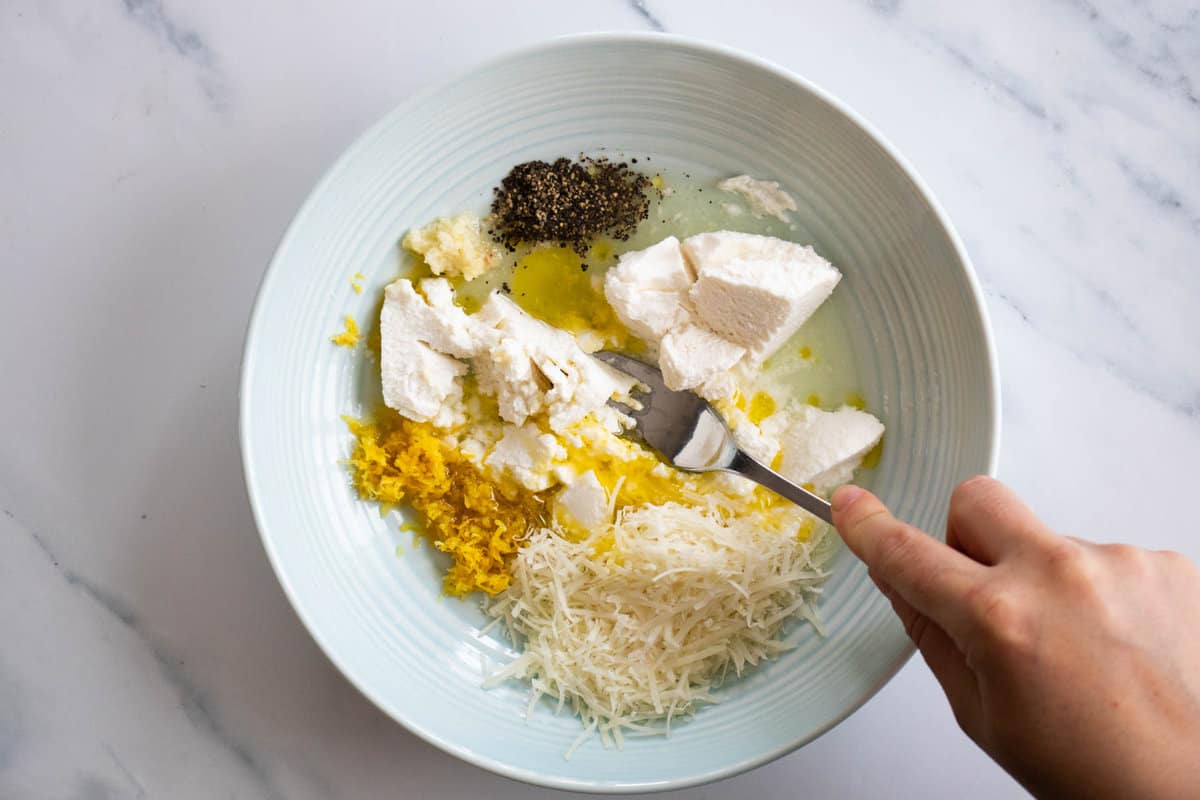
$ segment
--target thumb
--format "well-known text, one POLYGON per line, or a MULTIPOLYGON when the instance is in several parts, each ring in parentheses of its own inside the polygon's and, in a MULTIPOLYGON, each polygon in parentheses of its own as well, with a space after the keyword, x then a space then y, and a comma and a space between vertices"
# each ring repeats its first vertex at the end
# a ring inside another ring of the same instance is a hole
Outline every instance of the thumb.
POLYGON ((846 544, 867 566, 874 577, 891 587, 908 605, 937 624, 955 640, 961 642, 969 639, 972 625, 967 613, 965 600, 971 588, 984 578, 984 567, 914 527, 897 520, 877 497, 860 487, 844 485, 831 497, 834 523, 846 544))

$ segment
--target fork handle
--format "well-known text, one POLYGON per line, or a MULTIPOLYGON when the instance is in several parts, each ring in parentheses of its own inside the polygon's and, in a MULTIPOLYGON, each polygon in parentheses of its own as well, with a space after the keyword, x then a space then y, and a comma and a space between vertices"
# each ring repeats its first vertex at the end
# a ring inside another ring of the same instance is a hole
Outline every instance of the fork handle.
POLYGON ((725 469, 748 478, 793 502, 828 523, 833 524, 831 506, 827 501, 814 493, 790 481, 748 455, 739 449, 729 465, 725 469))

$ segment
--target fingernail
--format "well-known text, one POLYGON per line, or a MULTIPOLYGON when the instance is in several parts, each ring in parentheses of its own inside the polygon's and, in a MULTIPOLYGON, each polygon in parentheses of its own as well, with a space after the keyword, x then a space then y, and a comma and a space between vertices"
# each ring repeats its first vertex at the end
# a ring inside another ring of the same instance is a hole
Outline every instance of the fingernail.
POLYGON ((865 494, 865 490, 857 486, 851 485, 845 485, 836 490, 831 499, 831 503, 832 507, 835 512, 843 512, 865 494))

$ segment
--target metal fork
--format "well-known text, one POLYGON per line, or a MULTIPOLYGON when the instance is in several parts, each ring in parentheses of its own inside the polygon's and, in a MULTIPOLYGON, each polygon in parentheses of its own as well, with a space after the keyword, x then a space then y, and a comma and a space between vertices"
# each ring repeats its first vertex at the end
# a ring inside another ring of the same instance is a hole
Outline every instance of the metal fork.
POLYGON ((832 524, 831 504, 819 496, 788 480, 739 449, 724 419, 707 401, 690 391, 675 391, 666 387, 661 372, 653 366, 616 352, 602 351, 592 354, 609 365, 637 379, 650 391, 635 390, 634 398, 640 405, 640 409, 613 400, 609 403, 632 417, 643 441, 676 468, 692 472, 723 471, 742 475, 794 502, 821 519, 832 524))

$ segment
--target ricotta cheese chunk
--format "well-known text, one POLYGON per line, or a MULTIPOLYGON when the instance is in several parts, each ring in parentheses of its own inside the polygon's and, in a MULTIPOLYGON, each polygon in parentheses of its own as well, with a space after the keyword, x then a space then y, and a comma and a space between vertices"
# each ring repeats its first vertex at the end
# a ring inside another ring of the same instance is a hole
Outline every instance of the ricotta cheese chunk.
POLYGON ((609 501, 606 492, 593 471, 589 470, 578 477, 559 492, 554 502, 555 513, 573 526, 589 533, 599 528, 611 520, 609 501))
MULTIPOLYGON (((450 427, 461 423, 463 417, 461 376, 467 372, 467 366, 451 356, 472 353, 476 344, 465 314, 451 303, 449 308, 437 308, 427 303, 408 280, 398 280, 387 287, 380 317, 381 349, 381 380, 385 404, 410 419, 421 422, 432 421, 437 427, 450 427)), ((435 296, 440 288, 434 287, 435 296)))
POLYGON ((408 279, 400 279, 387 286, 384 295, 384 304, 381 314, 381 341, 402 338, 412 338, 423 342, 440 353, 458 358, 470 358, 491 342, 492 334, 453 302, 453 289, 445 278, 423 279, 419 284, 420 292, 408 279))
POLYGON ((495 343, 476 355, 473 362, 481 390, 497 397, 501 418, 519 425, 531 416, 545 411, 551 430, 559 431, 577 422, 587 415, 603 408, 609 399, 626 397, 637 381, 585 353, 570 333, 551 326, 531 316, 509 299, 494 292, 476 316, 481 324, 496 332, 495 343))
POLYGON ((478 314, 468 315, 454 303, 454 290, 444 278, 430 278, 415 286, 405 278, 388 285, 381 315, 381 372, 385 403, 413 421, 431 421, 439 427, 452 427, 464 421, 461 376, 467 372, 466 359, 475 370, 482 393, 496 397, 502 420, 522 426, 530 416, 545 413, 551 430, 560 431, 593 412, 608 429, 619 430, 622 416, 605 405, 609 399, 627 399, 635 380, 585 353, 571 334, 538 320, 499 293, 493 293, 478 314))
POLYGON ((389 339, 382 343, 382 389, 385 404, 401 413, 404 417, 419 422, 432 422, 436 427, 448 428, 463 423, 461 376, 467 371, 466 364, 439 353, 422 342, 410 339, 389 339))
POLYGON ((669 330, 691 321, 687 303, 687 293, 693 283, 693 279, 676 236, 669 236, 658 243, 642 250, 624 254, 605 277, 605 296, 619 318, 634 335, 656 344, 669 330))
POLYGON ((866 454, 879 443, 884 433, 884 425, 871 414, 845 405, 833 413, 808 406, 801 406, 796 411, 781 438, 782 456, 779 472, 796 483, 812 485, 818 492, 826 493, 852 480, 854 471, 859 467, 866 454))
POLYGON ((777 413, 760 425, 754 423, 744 411, 734 407, 721 410, 726 422, 738 445, 744 452, 765 465, 770 465, 781 447, 777 431, 769 429, 769 423, 785 415, 777 413))
POLYGON ((663 336, 660 346, 659 363, 666 386, 674 390, 694 390, 706 399, 715 400, 731 395, 736 387, 731 371, 746 353, 745 348, 726 340, 707 328, 699 325, 688 324, 663 336))
POLYGON ((542 432, 535 424, 529 423, 522 425, 506 425, 501 438, 484 460, 485 465, 499 473, 508 476, 530 491, 541 491, 550 487, 554 481, 552 471, 553 461, 567 457, 567 453, 554 435, 542 432))
POLYGON ((688 293, 697 318, 712 331, 729 341, 746 349, 748 363, 757 364, 764 360, 782 345, 830 295, 841 278, 841 273, 811 248, 771 237, 727 231, 698 234, 683 241, 682 248, 697 272, 697 280, 688 293))

